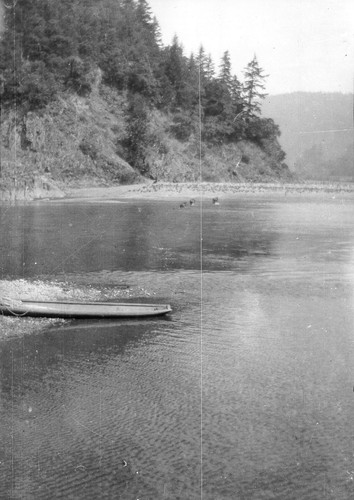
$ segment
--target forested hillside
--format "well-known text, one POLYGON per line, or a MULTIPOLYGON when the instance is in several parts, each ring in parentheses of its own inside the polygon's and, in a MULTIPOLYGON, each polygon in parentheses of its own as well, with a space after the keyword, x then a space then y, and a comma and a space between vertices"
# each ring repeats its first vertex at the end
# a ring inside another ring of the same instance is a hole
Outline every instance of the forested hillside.
POLYGON ((282 132, 280 142, 287 154, 287 160, 290 167, 301 176, 305 178, 328 180, 339 179, 354 179, 354 159, 353 94, 297 92, 279 95, 267 96, 263 105, 263 112, 274 119, 280 125, 282 132))
POLYGON ((254 56, 246 68, 242 80, 232 74, 229 51, 225 52, 218 69, 202 47, 197 54, 185 55, 180 42, 176 37, 169 46, 162 46, 158 23, 145 0, 9 0, 4 3, 4 27, 1 39, 0 67, 1 81, 1 185, 3 189, 15 180, 17 184, 33 182, 34 177, 44 173, 55 179, 68 182, 85 177, 105 182, 134 182, 144 177, 168 180, 269 180, 292 177, 284 161, 285 155, 278 143, 279 129, 272 119, 260 117, 260 104, 265 95, 265 75, 254 56))

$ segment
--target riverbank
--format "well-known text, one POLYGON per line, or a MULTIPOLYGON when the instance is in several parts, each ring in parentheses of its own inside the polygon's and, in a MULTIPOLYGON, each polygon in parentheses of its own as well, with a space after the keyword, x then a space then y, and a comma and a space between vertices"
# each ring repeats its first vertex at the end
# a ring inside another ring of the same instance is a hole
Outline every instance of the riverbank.
POLYGON ((183 183, 153 182, 142 184, 95 186, 88 184, 80 186, 74 186, 45 182, 44 186, 38 185, 34 191, 13 191, 7 194, 0 195, 0 204, 24 203, 38 201, 60 200, 65 201, 93 201, 105 202, 132 199, 145 199, 160 200, 193 198, 198 199, 205 197, 216 197, 229 198, 242 195, 274 195, 278 194, 282 196, 301 195, 354 195, 354 183, 261 183, 241 183, 187 182, 183 183))
POLYGON ((130 185, 125 185, 106 187, 91 187, 75 188, 66 190, 66 200, 92 200, 105 201, 125 199, 169 199, 213 197, 221 197, 226 198, 246 194, 256 195, 265 194, 297 195, 306 194, 332 194, 354 194, 354 184, 326 183, 311 183, 295 184, 273 183, 184 183, 162 183, 157 183, 130 185))
MULTIPOLYGON (((0 296, 9 297, 16 299, 31 300, 49 300, 58 301, 62 300, 87 301, 122 301, 140 298, 146 298, 156 295, 153 291, 140 287, 126 284, 114 287, 77 286, 69 282, 22 279, 12 280, 0 280, 0 296)), ((57 318, 37 318, 17 316, 5 316, 0 314, 0 340, 16 336, 16 337, 38 332, 51 325, 66 324, 69 320, 57 318)))

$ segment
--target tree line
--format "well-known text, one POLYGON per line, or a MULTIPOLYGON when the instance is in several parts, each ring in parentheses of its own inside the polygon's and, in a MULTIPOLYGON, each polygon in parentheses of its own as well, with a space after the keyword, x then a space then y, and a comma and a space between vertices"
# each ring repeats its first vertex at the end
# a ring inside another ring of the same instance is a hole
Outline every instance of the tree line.
POLYGON ((279 129, 271 119, 262 118, 260 114, 260 102, 265 96, 265 75, 255 55, 245 69, 243 81, 232 74, 230 52, 225 50, 217 72, 211 58, 201 46, 197 54, 185 55, 182 46, 176 35, 169 46, 162 45, 159 25, 146 0, 35 0, 4 0, 5 14, 5 30, 1 39, 0 65, 2 106, 21 105, 24 110, 41 109, 53 100, 59 92, 72 91, 84 96, 90 93, 94 84, 95 69, 100 68, 104 83, 120 91, 126 92, 128 97, 127 118, 129 133, 129 147, 131 164, 144 172, 144 141, 149 109, 156 108, 173 116, 171 131, 180 141, 188 140, 192 134, 196 134, 202 121, 202 140, 209 144, 220 144, 244 139, 259 142, 273 140, 280 135, 279 129))

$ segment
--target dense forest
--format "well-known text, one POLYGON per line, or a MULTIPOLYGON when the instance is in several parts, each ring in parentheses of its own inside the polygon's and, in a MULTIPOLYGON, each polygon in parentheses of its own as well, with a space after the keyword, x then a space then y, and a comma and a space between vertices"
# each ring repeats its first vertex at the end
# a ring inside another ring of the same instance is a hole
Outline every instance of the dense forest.
MULTIPOLYGON (((160 157, 167 154, 168 144, 157 130, 163 122, 164 131, 174 140, 183 143, 199 142, 200 155, 206 155, 209 149, 248 143, 254 143, 268 161, 268 171, 289 173, 284 161, 285 155, 278 143, 279 129, 272 119, 261 117, 261 102, 265 95, 265 75, 255 55, 246 67, 241 81, 231 70, 230 52, 226 50, 216 71, 214 62, 202 46, 197 53, 186 56, 179 40, 176 36, 169 46, 163 46, 158 23, 146 0, 9 0, 3 3, 4 19, 0 57, 2 128, 2 151, 9 147, 9 130, 15 126, 22 150, 36 151, 31 145, 30 134, 25 135, 29 117, 42 116, 61 98, 75 95, 86 100, 99 85, 107 103, 121 109, 112 111, 124 121, 124 130, 116 131, 115 152, 140 175, 154 178, 160 175, 151 155, 152 147, 160 157)), ((79 144, 81 153, 95 160, 94 142, 87 138, 79 144)), ((244 146, 238 159, 246 167, 251 162, 244 146)), ((7 169, 17 169, 3 156, 2 173, 4 177, 7 169)))

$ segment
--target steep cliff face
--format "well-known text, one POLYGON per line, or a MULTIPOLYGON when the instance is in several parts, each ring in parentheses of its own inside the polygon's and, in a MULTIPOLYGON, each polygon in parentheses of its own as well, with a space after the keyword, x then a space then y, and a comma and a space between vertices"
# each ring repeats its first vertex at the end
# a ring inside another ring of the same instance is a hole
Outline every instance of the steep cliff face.
POLYGON ((193 135, 186 141, 179 141, 169 132, 171 123, 167 118, 160 116, 155 117, 152 133, 157 139, 157 144, 150 147, 147 159, 151 167, 151 173, 153 177, 161 181, 184 182, 202 181, 213 182, 261 182, 290 181, 295 178, 282 159, 283 153, 277 141, 266 143, 261 146, 248 141, 242 141, 220 145, 208 145, 204 143, 200 146, 198 137, 193 135))
POLYGON ((117 137, 122 133, 123 122, 119 118, 119 101, 113 113, 108 101, 96 93, 91 94, 87 99, 70 94, 62 96, 40 113, 25 113, 20 109, 13 108, 4 114, 1 127, 2 147, 2 180, 5 188, 16 179, 18 185, 30 185, 37 176, 45 175, 63 184, 83 182, 97 183, 114 182, 136 182, 140 177, 116 152, 117 137))
MULTIPOLYGON (((64 94, 40 112, 25 112, 19 107, 3 111, 1 125, 1 187, 3 191, 22 190, 29 193, 45 179, 44 184, 52 185, 53 181, 59 186, 102 185, 144 182, 143 176, 124 160, 124 142, 127 136, 127 126, 125 118, 126 96, 104 86, 98 79, 89 97, 82 97, 69 93, 64 94)), ((280 148, 276 141, 260 147, 248 142, 213 147, 204 145, 200 148, 198 137, 191 136, 187 141, 179 141, 171 133, 171 117, 154 110, 149 114, 149 133, 152 138, 146 149, 146 161, 149 166, 149 176, 159 180, 179 182, 203 180, 210 181, 260 181, 291 180, 291 174, 285 164, 281 162, 280 148)))

